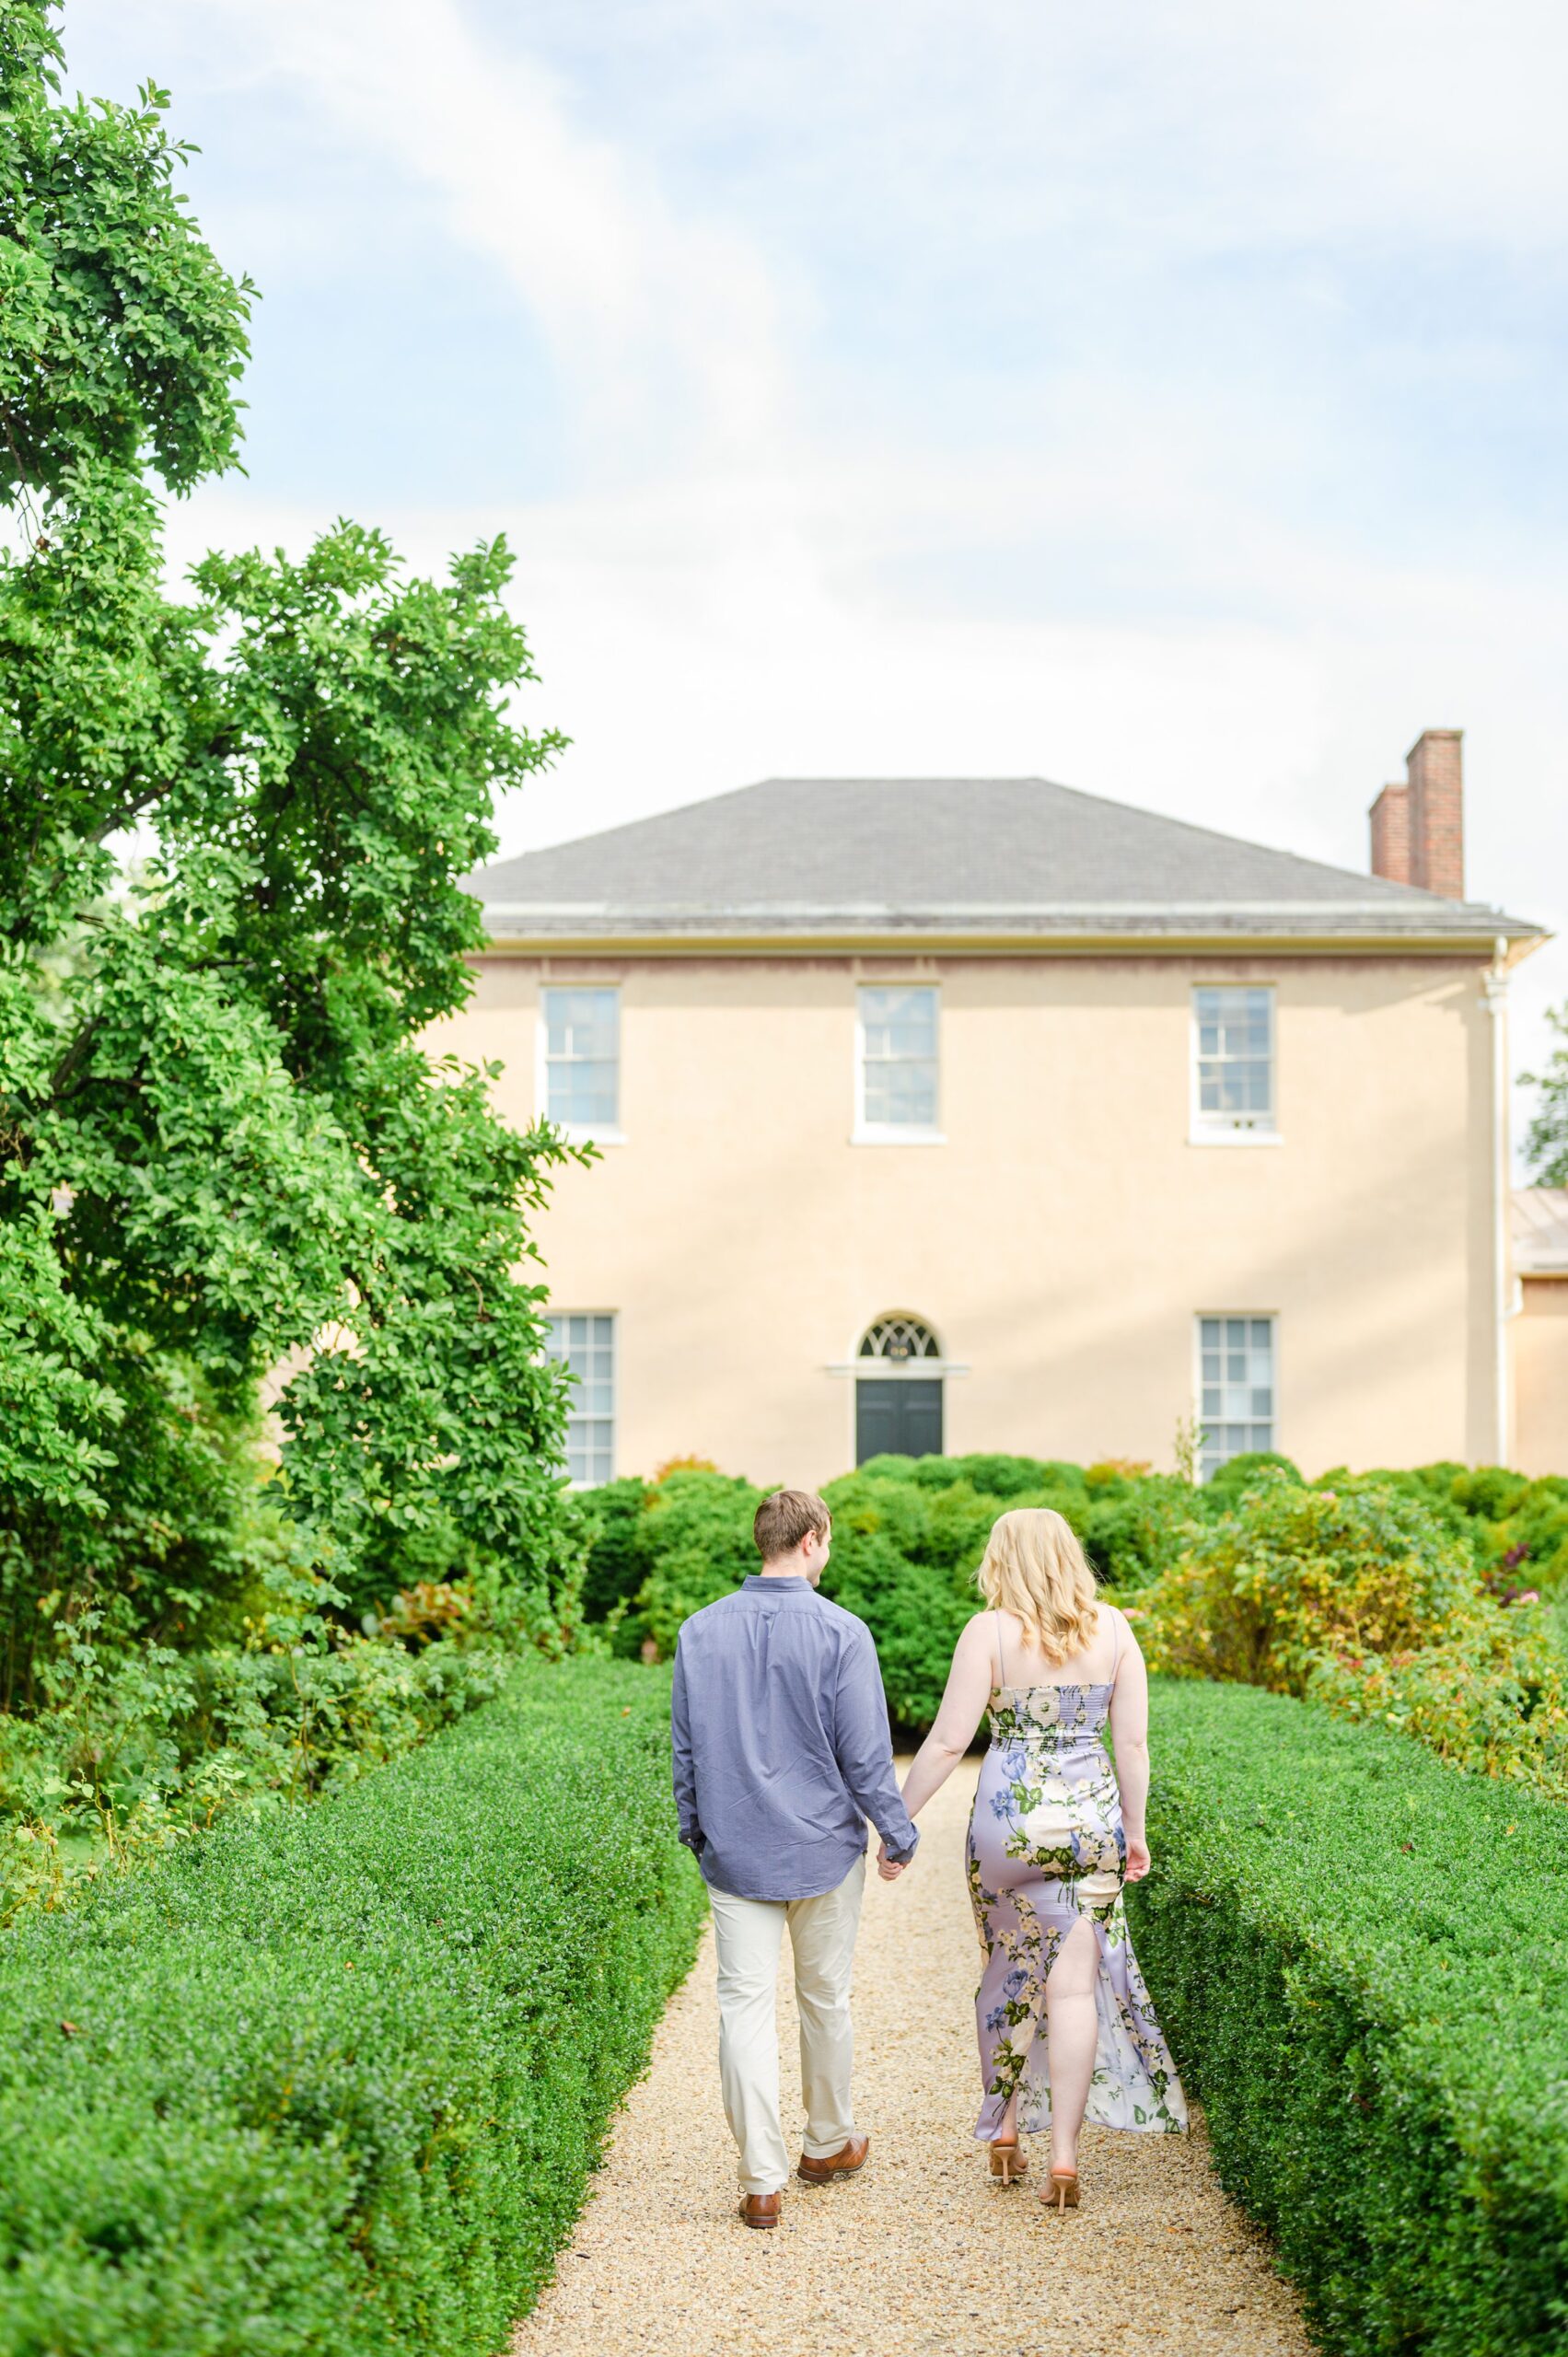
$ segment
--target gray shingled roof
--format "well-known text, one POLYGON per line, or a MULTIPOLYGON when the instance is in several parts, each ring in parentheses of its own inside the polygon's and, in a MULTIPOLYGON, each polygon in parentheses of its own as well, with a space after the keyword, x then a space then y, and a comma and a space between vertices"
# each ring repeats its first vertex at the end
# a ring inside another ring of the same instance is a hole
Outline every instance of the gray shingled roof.
POLYGON ((1037 779, 772 780, 492 865, 470 880, 496 941, 712 936, 1159 935, 1532 936, 1539 928, 1474 903, 1458 903, 1037 779))

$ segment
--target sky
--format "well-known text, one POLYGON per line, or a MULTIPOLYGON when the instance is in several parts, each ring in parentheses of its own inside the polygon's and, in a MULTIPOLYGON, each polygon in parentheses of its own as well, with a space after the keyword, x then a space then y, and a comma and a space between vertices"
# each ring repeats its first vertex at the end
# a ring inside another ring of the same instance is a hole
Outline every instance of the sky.
MULTIPOLYGON (((499 814, 505 852, 561 840, 774 774, 1037 774, 1352 867, 1366 866, 1366 806, 1425 726, 1466 730, 1469 892, 1568 934, 1568 479, 1562 462, 1568 264, 1567 15, 1551 0, 1327 0, 1288 14, 1236 0, 1069 6, 1065 0, 68 0, 64 30, 74 80, 118 99, 149 77, 172 89, 174 133, 201 145, 185 178, 194 212, 223 261, 258 282, 245 474, 203 488, 173 517, 170 556, 181 566, 208 545, 301 545, 339 514, 382 526, 419 568, 504 529, 540 676, 518 715, 568 734, 571 749, 499 814)), ((1545 1006, 1568 1000, 1563 940, 1532 957, 1513 983, 1515 1067, 1546 1053, 1545 1006)))

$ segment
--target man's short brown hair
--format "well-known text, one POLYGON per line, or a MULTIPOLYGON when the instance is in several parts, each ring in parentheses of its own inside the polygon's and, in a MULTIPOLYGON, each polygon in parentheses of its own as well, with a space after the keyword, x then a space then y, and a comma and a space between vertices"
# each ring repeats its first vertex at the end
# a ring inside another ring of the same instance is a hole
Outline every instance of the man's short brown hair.
POLYGON ((831 1516, 828 1505, 819 1495, 796 1489, 783 1489, 765 1497, 755 1513, 753 1537, 765 1563, 792 1553, 813 1529, 825 1538, 830 1529, 831 1516))

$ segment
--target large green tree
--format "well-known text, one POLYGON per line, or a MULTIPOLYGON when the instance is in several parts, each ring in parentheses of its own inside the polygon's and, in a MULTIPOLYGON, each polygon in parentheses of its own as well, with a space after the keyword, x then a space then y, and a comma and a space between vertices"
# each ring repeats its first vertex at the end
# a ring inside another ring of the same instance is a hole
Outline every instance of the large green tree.
POLYGON ((53 6, 0 0, 0 500, 13 528, 0 563, 0 1701, 18 1691, 42 1625, 89 1596, 145 1633, 192 1629, 254 1569, 245 1504, 259 1380, 284 1364, 282 1501, 288 1545, 329 1564, 355 1606, 454 1550, 536 1585, 553 1548, 563 1397, 540 1358, 540 1286, 527 1282, 527 1218, 563 1149, 551 1132, 514 1133, 492 1111, 485 1073, 431 1057, 421 1035, 464 999, 481 916, 459 879, 494 850, 492 804, 554 749, 506 720, 506 691, 532 677, 526 638, 503 601, 510 561, 500 540, 457 558, 443 582, 408 578, 379 533, 341 522, 296 563, 280 552, 207 557, 180 597, 166 589, 159 535, 163 501, 236 464, 250 285, 222 270, 183 204, 163 92, 147 87, 134 106, 62 99, 53 6))
POLYGON ((1548 1019, 1556 1036, 1556 1043, 1541 1072, 1522 1074, 1522 1081, 1539 1089, 1539 1097, 1527 1133, 1526 1145, 1534 1184, 1568 1188, 1568 1005, 1550 1012, 1548 1019))

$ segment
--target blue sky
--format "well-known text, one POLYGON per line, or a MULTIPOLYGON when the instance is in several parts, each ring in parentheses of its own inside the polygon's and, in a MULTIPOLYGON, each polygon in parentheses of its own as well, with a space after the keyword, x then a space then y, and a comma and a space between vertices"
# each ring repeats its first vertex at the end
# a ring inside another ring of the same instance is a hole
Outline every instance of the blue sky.
MULTIPOLYGON (((81 84, 120 97, 148 75, 173 87, 177 131, 201 143, 189 190, 219 253, 259 281, 248 469, 180 510, 171 545, 180 562, 209 542, 298 540, 338 512, 381 523, 421 565, 497 528, 510 536, 542 680, 527 709, 575 739, 557 769, 503 815, 506 849, 562 838, 771 773, 1037 773, 1361 867, 1367 803, 1424 725, 1466 728, 1470 891, 1568 931, 1568 486, 1562 463, 1568 151, 1560 129, 1568 20, 1545 0, 1326 0, 1296 20, 1234 0, 1070 8, 1066 0, 69 0, 66 50, 81 84)), ((1541 1051, 1541 1007, 1568 996, 1568 954, 1554 943, 1516 981, 1515 1062, 1541 1051)))

